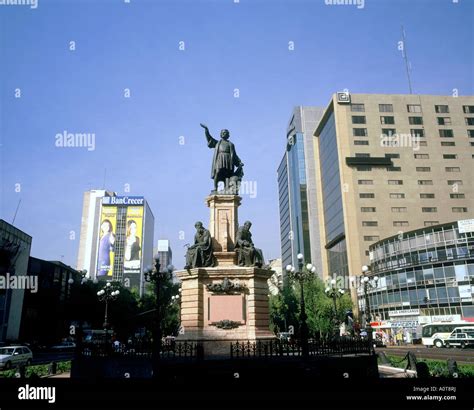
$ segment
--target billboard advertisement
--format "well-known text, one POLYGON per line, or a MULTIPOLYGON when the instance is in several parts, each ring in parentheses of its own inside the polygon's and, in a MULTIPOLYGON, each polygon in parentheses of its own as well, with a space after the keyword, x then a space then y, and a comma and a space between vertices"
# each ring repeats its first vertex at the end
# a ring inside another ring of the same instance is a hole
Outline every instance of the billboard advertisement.
POLYGON ((113 206, 103 206, 102 208, 100 222, 99 242, 98 251, 97 277, 112 277, 115 251, 115 244, 117 220, 117 207, 113 206))
POLYGON ((124 249, 124 274, 140 273, 142 254, 143 228, 143 224, 144 206, 128 206, 127 208, 125 229, 126 229, 124 249))

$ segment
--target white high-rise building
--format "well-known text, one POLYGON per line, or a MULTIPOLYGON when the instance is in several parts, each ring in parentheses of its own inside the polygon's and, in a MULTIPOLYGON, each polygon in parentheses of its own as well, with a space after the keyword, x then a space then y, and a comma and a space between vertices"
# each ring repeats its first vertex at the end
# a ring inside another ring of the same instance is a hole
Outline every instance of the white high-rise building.
POLYGON ((143 196, 117 196, 116 193, 102 190, 93 190, 84 193, 83 211, 77 267, 80 270, 87 269, 87 277, 92 279, 121 281, 124 286, 138 289, 141 296, 144 291, 144 269, 152 263, 153 255, 154 217, 148 204, 143 196))

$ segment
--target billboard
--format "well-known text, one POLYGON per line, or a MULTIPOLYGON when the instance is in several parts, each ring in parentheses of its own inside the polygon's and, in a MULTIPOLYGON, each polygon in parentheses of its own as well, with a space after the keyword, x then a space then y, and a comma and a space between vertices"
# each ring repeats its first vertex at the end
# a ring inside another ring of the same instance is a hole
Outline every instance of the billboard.
POLYGON ((130 273, 138 274, 140 273, 142 254, 143 232, 143 224, 144 206, 128 206, 127 208, 125 229, 126 229, 124 249, 124 259, 123 270, 124 274, 132 274, 130 273))
POLYGON ((97 266, 97 277, 112 277, 115 252, 115 244, 117 221, 117 207, 113 206, 103 206, 101 211, 100 224, 99 240, 97 266))

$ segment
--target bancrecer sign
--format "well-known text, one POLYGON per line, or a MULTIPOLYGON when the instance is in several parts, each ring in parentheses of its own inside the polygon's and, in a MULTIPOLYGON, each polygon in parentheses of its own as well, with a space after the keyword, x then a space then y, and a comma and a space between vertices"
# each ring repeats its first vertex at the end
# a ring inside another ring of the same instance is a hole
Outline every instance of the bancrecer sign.
POLYGON ((144 197, 134 196, 114 196, 112 197, 104 197, 102 201, 103 206, 104 205, 144 205, 144 197))

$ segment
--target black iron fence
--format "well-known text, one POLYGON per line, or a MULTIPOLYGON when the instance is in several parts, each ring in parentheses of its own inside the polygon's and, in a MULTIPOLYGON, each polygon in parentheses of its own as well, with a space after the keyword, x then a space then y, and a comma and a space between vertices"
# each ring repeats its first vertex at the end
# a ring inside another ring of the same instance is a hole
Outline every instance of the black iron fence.
MULTIPOLYGON (((292 342, 275 340, 262 341, 232 342, 230 346, 230 358, 259 357, 283 357, 302 356, 302 348, 300 344, 296 342, 292 342)), ((327 341, 317 340, 310 340, 308 343, 308 351, 309 356, 350 355, 367 354, 371 354, 372 350, 369 341, 362 339, 340 339, 327 341)))
MULTIPOLYGON (((85 357, 110 357, 151 358, 153 353, 152 344, 147 342, 128 344, 116 344, 110 343, 106 344, 100 340, 88 343, 84 343, 79 354, 85 357)), ((160 356, 163 358, 196 358, 200 356, 202 350, 198 343, 194 343, 185 341, 181 342, 172 341, 163 343, 160 356)))
MULTIPOLYGON (((230 341, 230 358, 271 357, 298 357, 303 355, 301 344, 297 342, 281 341, 276 339, 261 341, 230 341)), ((105 343, 100 340, 82 345, 79 354, 84 357, 107 357, 152 358, 152 343, 119 344, 105 343)), ((337 355, 341 356, 350 355, 369 354, 373 351, 367 340, 351 338, 324 341, 320 340, 308 340, 308 356, 332 356, 337 355)), ((178 359, 182 358, 197 359, 204 359, 203 341, 199 342, 181 341, 168 341, 162 344, 160 357, 167 359, 178 359)))

